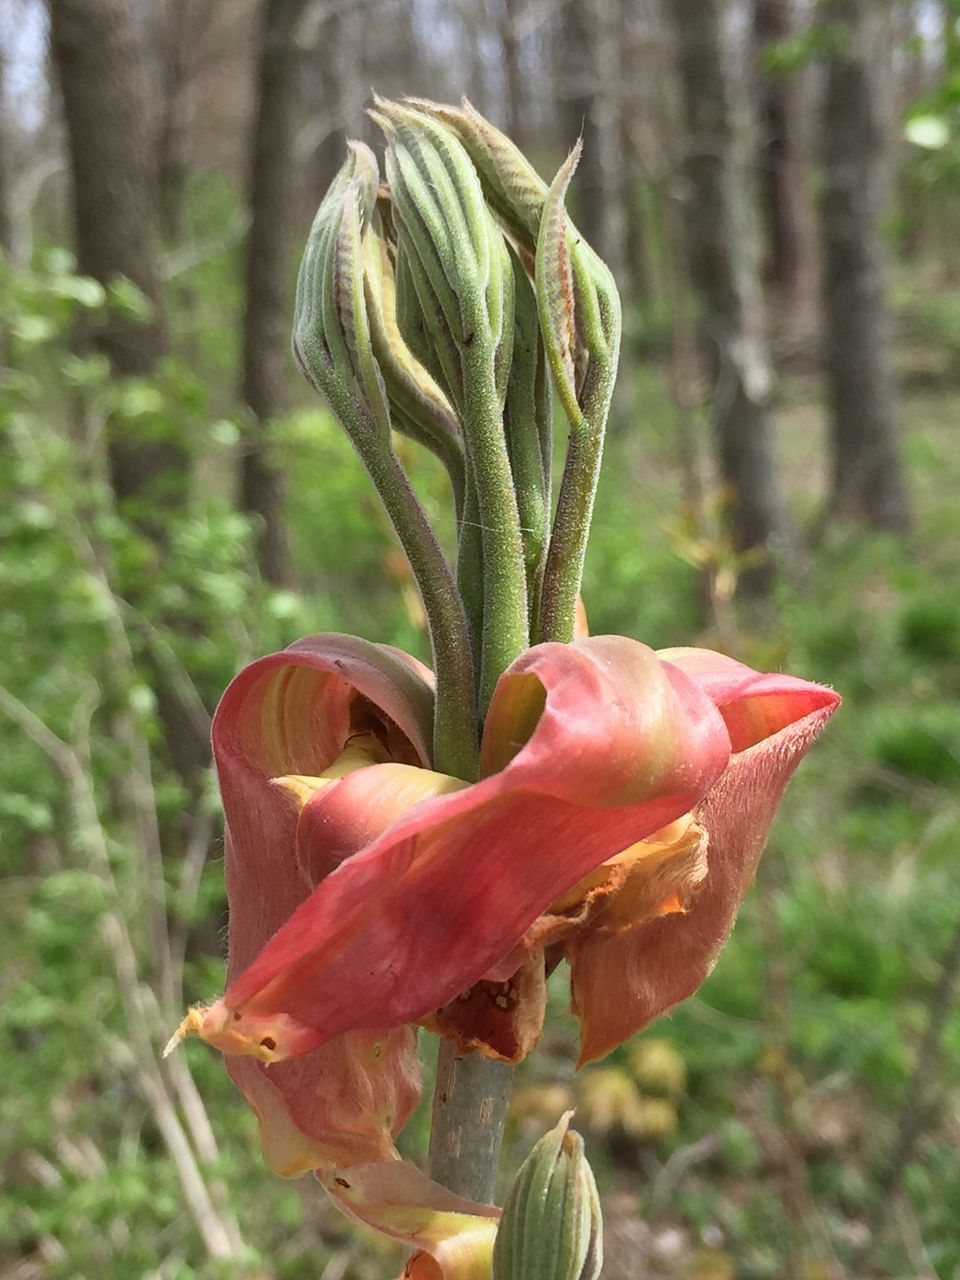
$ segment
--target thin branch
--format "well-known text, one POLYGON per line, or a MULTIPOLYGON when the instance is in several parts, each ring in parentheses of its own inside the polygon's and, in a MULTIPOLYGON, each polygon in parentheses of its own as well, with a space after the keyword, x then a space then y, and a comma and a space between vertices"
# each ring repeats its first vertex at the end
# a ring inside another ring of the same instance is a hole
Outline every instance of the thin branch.
POLYGON ((223 235, 192 245, 183 247, 165 254, 160 265, 161 279, 166 282, 231 250, 242 241, 249 229, 251 220, 248 215, 235 220, 223 235))
POLYGON ((906 1091, 895 1141, 887 1166, 879 1181, 878 1213, 885 1213, 890 1197, 900 1191, 903 1175, 913 1158, 917 1142, 922 1133, 928 1109, 927 1100, 928 1087, 939 1063, 946 1020, 955 997, 960 975, 960 918, 958 918, 943 957, 939 977, 930 999, 925 1030, 906 1091))

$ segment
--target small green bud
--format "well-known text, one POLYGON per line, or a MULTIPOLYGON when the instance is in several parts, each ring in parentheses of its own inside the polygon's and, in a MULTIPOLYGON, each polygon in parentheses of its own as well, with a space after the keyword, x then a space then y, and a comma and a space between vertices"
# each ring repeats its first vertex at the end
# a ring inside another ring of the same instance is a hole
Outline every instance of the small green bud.
POLYGON ((582 144, 579 140, 554 179, 544 202, 536 248, 536 289, 539 313, 548 356, 560 398, 569 419, 572 423, 580 419, 578 395, 584 372, 583 352, 577 341, 576 313, 569 227, 565 207, 565 197, 581 153, 582 144))
POLYGON ((445 319, 458 346, 470 340, 485 310, 484 299, 490 268, 489 215, 485 207, 479 180, 467 155, 453 134, 430 117, 403 105, 379 100, 371 114, 387 135, 386 170, 398 226, 417 255, 443 309, 445 319))
POLYGON ((373 154, 363 144, 353 143, 346 161, 319 208, 307 242, 298 279, 293 335, 293 353, 306 379, 327 398, 340 418, 362 423, 364 430, 386 441, 390 431, 390 412, 383 379, 372 349, 364 289, 363 236, 374 206, 379 175, 373 154))
POLYGON ((372 115, 387 135, 386 167, 398 241, 396 284, 398 321, 405 340, 460 410, 467 393, 464 366, 468 353, 482 352, 496 362, 496 380, 503 402, 512 351, 513 319, 513 274, 503 237, 486 205, 477 172, 456 135, 431 115, 405 104, 378 100, 372 115))
POLYGON ((597 1280, 602 1266, 602 1219, 596 1184, 585 1156, 582 1138, 568 1128, 572 1111, 565 1114, 556 1127, 539 1140, 518 1173, 506 1201, 494 1247, 493 1280, 597 1280))
POLYGON ((536 272, 543 324, 552 369, 566 415, 571 424, 579 424, 585 411, 595 419, 605 417, 618 355, 620 331, 620 306, 616 285, 608 268, 579 234, 564 210, 565 196, 580 154, 579 142, 550 187, 510 140, 464 100, 459 108, 413 98, 408 105, 440 122, 455 133, 478 173, 487 202, 515 240, 521 260, 531 276, 536 272))
POLYGON ((530 265, 535 247, 542 209, 547 193, 547 185, 522 153, 510 139, 488 121, 464 98, 459 108, 415 98, 410 100, 410 105, 442 122, 456 134, 479 174, 488 203, 516 240, 526 265, 530 265))
POLYGON ((596 420, 606 418, 619 352, 621 316, 619 296, 610 270, 578 234, 565 213, 565 197, 583 147, 579 140, 550 186, 544 205, 537 239, 535 276, 539 310, 548 356, 563 407, 572 426, 579 425, 585 412, 596 420))

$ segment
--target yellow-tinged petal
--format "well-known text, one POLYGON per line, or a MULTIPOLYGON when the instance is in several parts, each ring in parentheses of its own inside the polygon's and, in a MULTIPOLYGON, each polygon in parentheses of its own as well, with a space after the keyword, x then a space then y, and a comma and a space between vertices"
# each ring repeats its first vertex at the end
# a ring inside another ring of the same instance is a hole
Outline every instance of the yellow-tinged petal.
POLYGON ((423 1280, 434 1276, 446 1280, 491 1280, 492 1254, 500 1213, 495 1207, 473 1203, 447 1191, 406 1160, 362 1165, 317 1174, 319 1179, 340 1211, 381 1232, 407 1243, 428 1254, 435 1264, 433 1270, 415 1254, 403 1275, 423 1280))
POLYGON ((550 913, 563 914, 573 912, 594 892, 606 899, 602 917, 595 920, 598 927, 610 932, 631 927, 643 919, 682 909, 683 897, 706 877, 707 834, 690 813, 648 837, 630 846, 591 873, 553 904, 550 913))
POLYGON ((342 779, 358 769, 387 762, 390 758, 385 746, 374 732, 366 732, 355 735, 347 742, 343 751, 323 773, 318 776, 295 774, 279 776, 271 780, 272 784, 292 796, 300 813, 312 797, 335 781, 342 779))
POLYGON ((227 1054, 251 1057, 268 1064, 278 1062, 314 1047, 317 1041, 285 1014, 258 1015, 231 1011, 221 999, 212 1004, 192 1006, 166 1045, 162 1056, 167 1057, 183 1039, 194 1036, 227 1054))

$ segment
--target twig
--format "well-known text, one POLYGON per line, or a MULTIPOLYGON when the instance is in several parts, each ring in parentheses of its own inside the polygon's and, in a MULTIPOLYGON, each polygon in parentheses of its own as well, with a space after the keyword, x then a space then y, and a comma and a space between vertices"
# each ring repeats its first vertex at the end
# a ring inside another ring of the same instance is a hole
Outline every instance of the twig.
POLYGON ((913 1159, 916 1143, 923 1130, 927 1110, 926 1097, 928 1084, 938 1065, 944 1029, 960 976, 960 917, 958 919, 942 960, 939 977, 930 999, 925 1030, 906 1091, 895 1141, 887 1166, 878 1183, 877 1217, 884 1215, 890 1196, 899 1193, 904 1172, 913 1159))
MULTIPOLYGON (((196 901, 204 868, 207 862, 216 824, 214 816, 208 812, 194 816, 181 865, 177 896, 182 911, 187 914, 196 901)), ((173 921, 170 930, 170 950, 175 988, 175 1003, 177 1007, 183 1004, 182 977, 189 927, 184 917, 180 916, 173 921)))
POLYGON ((222 235, 216 238, 172 251, 164 255, 160 267, 160 273, 163 281, 168 282, 185 273, 235 248, 243 239, 250 227, 250 217, 243 217, 236 220, 232 226, 222 235))
POLYGON ((170 643, 159 629, 128 601, 111 591, 114 607, 141 632, 158 667, 168 676, 190 719, 193 729, 201 740, 209 740, 211 728, 211 716, 196 685, 186 668, 177 657, 170 643))

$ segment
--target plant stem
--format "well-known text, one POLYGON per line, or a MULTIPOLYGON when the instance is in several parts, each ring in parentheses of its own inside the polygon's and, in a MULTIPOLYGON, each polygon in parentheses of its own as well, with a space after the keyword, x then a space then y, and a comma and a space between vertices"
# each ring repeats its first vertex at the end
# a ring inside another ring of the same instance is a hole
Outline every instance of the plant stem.
POLYGON ((493 1203, 494 1189, 503 1131, 515 1068, 510 1064, 492 1060, 474 1052, 459 1057, 449 1041, 441 1039, 438 1053, 429 1156, 430 1176, 453 1192, 480 1203, 493 1203))
POLYGON ((462 416, 470 469, 476 486, 481 527, 484 592, 484 610, 480 686, 480 712, 482 718, 499 677, 529 644, 525 563, 517 503, 494 372, 493 356, 478 339, 464 354, 465 392, 462 416))
POLYGON ((603 432, 595 433, 583 424, 571 427, 566 464, 562 478, 541 593, 538 640, 570 643, 574 635, 577 600, 579 596, 594 500, 602 455, 603 432))
POLYGON ((477 775, 478 746, 471 647, 463 605, 453 575, 403 468, 390 447, 360 450, 365 466, 392 521, 409 560, 422 599, 430 633, 436 679, 436 701, 434 723, 434 768, 471 782, 477 775))

